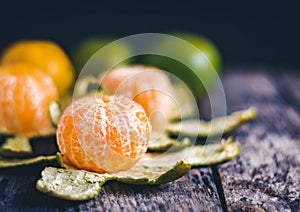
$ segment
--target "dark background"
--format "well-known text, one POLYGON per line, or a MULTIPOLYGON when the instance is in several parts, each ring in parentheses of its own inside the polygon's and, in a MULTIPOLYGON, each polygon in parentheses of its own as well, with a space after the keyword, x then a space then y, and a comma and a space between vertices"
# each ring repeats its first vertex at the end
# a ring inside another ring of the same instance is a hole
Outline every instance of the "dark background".
POLYGON ((135 33, 185 31, 197 33, 205 35, 214 41, 221 50, 226 65, 247 65, 251 64, 258 65, 266 65, 278 67, 300 67, 300 61, 300 26, 299 6, 288 3, 276 3, 272 1, 264 1, 260 2, 246 1, 233 2, 225 1, 213 2, 185 1, 184 3, 147 1, 143 2, 127 2, 78 1, 51 1, 47 2, 41 1, 11 1, 1 4, 0 21, 1 30, 0 37, 0 50, 10 43, 23 38, 46 38, 54 40, 60 44, 69 52, 77 42, 87 37, 95 35, 112 35, 123 36, 135 33))

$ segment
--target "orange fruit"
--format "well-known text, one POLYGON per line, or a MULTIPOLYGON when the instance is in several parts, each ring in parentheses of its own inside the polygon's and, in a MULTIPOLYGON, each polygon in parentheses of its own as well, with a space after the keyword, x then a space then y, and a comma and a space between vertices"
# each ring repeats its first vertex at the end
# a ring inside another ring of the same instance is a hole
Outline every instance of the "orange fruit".
POLYGON ((2 64, 19 63, 26 63, 34 66, 38 68, 52 77, 54 83, 57 87, 59 95, 64 96, 70 89, 73 83, 74 79, 74 72, 73 67, 70 61, 64 51, 56 43, 49 41, 31 41, 20 41, 15 43, 6 49, 3 54, 1 61, 2 64))
POLYGON ((98 95, 81 98, 75 101, 65 110, 58 125, 57 134, 57 144, 66 161, 67 161, 77 168, 100 173, 106 172, 110 173, 128 169, 134 165, 144 154, 147 150, 149 137, 150 137, 151 125, 144 110, 140 105, 129 99, 121 96, 102 96, 98 95))
POLYGON ((48 107, 50 102, 58 99, 57 89, 50 76, 40 71, 34 67, 23 64, 12 64, 0 67, 0 128, 1 128, 13 134, 17 134, 27 136, 35 136, 51 134, 55 132, 52 126, 48 113, 48 107))
POLYGON ((153 67, 141 66, 133 66, 129 67, 124 67, 116 68, 112 70, 107 72, 100 76, 100 83, 103 89, 107 92, 112 94, 123 95, 133 100, 142 105, 150 119, 154 130, 160 131, 164 128, 168 120, 171 115, 171 105, 174 103, 172 98, 174 91, 171 83, 167 75, 161 70, 153 67))

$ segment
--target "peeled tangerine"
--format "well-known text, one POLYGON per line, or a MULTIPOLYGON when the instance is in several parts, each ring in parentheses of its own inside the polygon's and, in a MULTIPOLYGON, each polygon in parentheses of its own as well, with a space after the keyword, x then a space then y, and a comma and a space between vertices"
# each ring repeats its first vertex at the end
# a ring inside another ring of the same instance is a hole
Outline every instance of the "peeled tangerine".
POLYGON ((0 62, 4 65, 14 63, 25 63, 38 68, 45 73, 51 76, 52 79, 57 88, 58 92, 61 97, 67 94, 73 83, 74 77, 74 72, 73 67, 69 59, 66 54, 60 46, 53 42, 44 40, 24 40, 15 43, 7 48, 4 52, 0 62))
POLYGON ((57 134, 57 142, 60 150, 63 155, 64 161, 70 163, 77 168, 100 173, 106 172, 110 173, 128 169, 134 165, 146 152, 150 135, 151 125, 144 110, 140 105, 129 99, 121 96, 103 96, 98 95, 81 98, 75 101, 65 110, 58 125, 57 134))
POLYGON ((140 66, 132 66, 130 67, 124 67, 116 68, 112 70, 107 72, 100 76, 100 83, 102 87, 106 92, 111 93, 117 95, 122 95, 134 100, 138 103, 142 105, 150 119, 152 124, 153 130, 158 131, 163 131, 165 127, 168 120, 172 114, 172 104, 174 104, 174 100, 171 98, 175 95, 170 81, 167 75, 161 70, 154 67, 140 66))
POLYGON ((0 129, 9 133, 21 135, 30 137, 33 136, 47 135, 56 132, 52 126, 48 113, 48 107, 51 102, 58 99, 57 89, 52 80, 49 76, 35 68, 24 64, 13 64, 11 65, 7 65, 0 67, 0 129))

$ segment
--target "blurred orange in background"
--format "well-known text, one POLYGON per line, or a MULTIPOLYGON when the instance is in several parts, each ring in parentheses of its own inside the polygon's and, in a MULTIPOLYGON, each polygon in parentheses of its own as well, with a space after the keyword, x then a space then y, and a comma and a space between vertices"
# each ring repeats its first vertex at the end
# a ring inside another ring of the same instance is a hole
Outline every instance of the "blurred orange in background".
POLYGON ((58 90, 59 96, 62 97, 68 93, 73 84, 74 78, 74 72, 73 67, 69 59, 65 53, 62 48, 55 43, 50 41, 42 40, 25 40, 14 43, 10 46, 4 51, 1 61, 2 65, 14 63, 25 63, 35 67, 46 73, 51 76, 52 79, 58 90))

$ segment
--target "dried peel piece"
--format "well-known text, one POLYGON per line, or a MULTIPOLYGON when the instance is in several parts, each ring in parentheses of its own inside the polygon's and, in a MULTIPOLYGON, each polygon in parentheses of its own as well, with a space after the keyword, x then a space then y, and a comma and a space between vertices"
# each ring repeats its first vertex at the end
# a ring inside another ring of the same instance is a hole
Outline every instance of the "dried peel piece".
POLYGON ((191 142, 189 138, 185 138, 181 141, 178 141, 169 137, 165 134, 163 134, 157 139, 153 142, 150 142, 148 146, 148 151, 154 151, 158 152, 170 150, 172 151, 176 151, 184 148, 191 145, 191 142))
MULTIPOLYGON (((185 174, 189 170, 191 166, 185 162, 179 159, 175 160, 171 160, 170 154, 164 154, 158 158, 156 153, 146 153, 144 157, 139 161, 131 168, 129 170, 108 174, 115 180, 120 181, 125 183, 138 184, 156 184, 169 182, 177 179, 185 174), (173 174, 167 179, 165 179, 165 176, 169 176, 170 170, 173 174), (164 171, 164 177, 158 178, 164 171)), ((66 157, 59 153, 57 153, 57 158, 59 163, 63 167, 68 169, 79 170, 71 164, 66 157)))
POLYGON ((122 182, 133 184, 158 184, 170 182, 182 176, 188 172, 190 168, 189 164, 182 161, 172 166, 158 166, 154 167, 140 166, 136 166, 128 170, 112 174, 101 174, 80 170, 64 169, 60 168, 46 167, 42 172, 42 178, 37 181, 36 188, 43 193, 59 198, 68 200, 79 201, 90 199, 98 195, 104 183, 110 180, 116 180, 122 182))
MULTIPOLYGON (((189 163, 192 167, 207 166, 213 165, 228 161, 238 156, 240 152, 240 146, 238 142, 233 142, 233 138, 229 136, 228 140, 222 139, 220 143, 216 144, 197 145, 191 146, 175 152, 169 152, 163 153, 168 156, 168 161, 176 161, 183 160, 189 163)), ((161 153, 146 153, 143 159, 148 158, 157 161, 152 163, 159 163, 161 153)))
POLYGON ((76 85, 74 89, 74 96, 77 98, 101 92, 106 93, 101 89, 100 91, 100 86, 97 78, 91 75, 86 75, 88 76, 81 77, 78 81, 77 79, 76 85))
MULTIPOLYGON (((5 140, 7 138, 14 137, 18 137, 20 136, 7 131, 6 129, 2 129, 1 127, 0 131, 0 135, 1 141, 3 144, 3 139, 5 140)), ((56 135, 56 132, 52 132, 52 133, 42 135, 38 135, 26 136, 20 135, 21 136, 26 138, 30 140, 33 139, 43 138, 51 136, 56 135)))
POLYGON ((59 152, 58 151, 56 155, 57 159, 57 160, 61 167, 68 169, 72 169, 77 170, 77 168, 71 164, 71 162, 63 155, 59 152))
POLYGON ((213 165, 225 162, 237 157, 239 155, 240 151, 240 146, 238 142, 233 142, 233 141, 232 137, 230 137, 226 140, 222 139, 220 144, 198 145, 190 148, 192 148, 190 153, 185 160, 189 163, 194 167, 202 166, 206 166, 213 165))
POLYGON ((1 137, 9 135, 9 133, 5 127, 0 127, 0 135, 1 137))
POLYGON ((180 119, 184 118, 191 117, 195 116, 197 113, 196 114, 197 108, 195 100, 194 102, 194 97, 191 93, 187 92, 187 89, 189 89, 182 84, 174 84, 173 87, 174 91, 174 95, 176 102, 176 104, 172 104, 170 110, 172 110, 172 112, 170 115, 169 119, 172 120, 180 119))
POLYGON ((47 167, 41 172, 42 178, 36 182, 36 188, 40 191, 51 196, 63 199, 70 200, 86 200, 94 197, 98 195, 101 189, 101 185, 111 178, 106 175, 102 175, 90 172, 83 171, 50 167, 47 167))
POLYGON ((3 169, 17 167, 33 165, 43 163, 46 165, 56 161, 56 156, 54 155, 43 155, 35 156, 34 153, 32 145, 31 147, 30 139, 35 139, 38 137, 30 137, 32 138, 20 136, 10 137, 8 137, 12 135, 7 134, 6 137, 7 137, 3 144, 1 145, 0 150, 0 169, 3 168, 3 169))
POLYGON ((75 170, 72 166, 68 164, 67 159, 58 153, 58 159, 64 166, 73 169, 67 169, 48 167, 43 170, 41 179, 37 180, 36 188, 43 193, 59 198, 73 201, 90 199, 98 195, 103 184, 110 180, 114 180, 130 184, 160 184, 170 182, 175 180, 186 174, 189 170, 191 166, 206 166, 226 161, 238 156, 240 150, 238 142, 232 142, 232 137, 226 140, 222 140, 220 144, 198 145, 184 149, 180 151, 160 154, 158 153, 146 153, 145 157, 138 162, 135 166, 128 170, 110 174, 101 174, 79 170, 75 170), (184 155, 187 155, 184 159, 185 161, 182 160, 184 155))
POLYGON ((163 154, 159 157, 156 156, 156 154, 146 153, 146 158, 145 156, 140 160, 134 166, 128 170, 110 174, 115 178, 115 180, 131 184, 161 184, 173 181, 183 176, 190 170, 191 166, 190 164, 180 159, 176 160, 170 160, 170 154, 163 154))
POLYGON ((210 121, 206 121, 195 119, 184 120, 180 122, 173 123, 169 123, 166 129, 168 133, 176 135, 196 136, 200 137, 204 137, 220 135, 226 133, 235 129, 240 126, 244 123, 253 119, 256 117, 256 109, 252 107, 250 108, 232 113, 232 114, 227 116, 214 118, 210 121))
POLYGON ((0 156, 6 157, 9 158, 17 158, 32 157, 38 155, 53 155, 53 152, 56 152, 55 148, 56 148, 55 144, 50 143, 48 143, 54 139, 51 137, 55 135, 51 134, 53 135, 34 137, 30 137, 32 138, 21 136, 17 136, 13 137, 12 135, 7 134, 4 138, 0 138, 4 140, 0 148, 0 156), (50 140, 47 139, 52 139, 50 140))
POLYGON ((15 167, 26 166, 35 164, 46 163, 52 162, 56 160, 56 156, 52 156, 54 155, 50 156, 39 156, 31 158, 22 158, 24 159, 16 158, 10 158, 0 157, 0 168, 10 168, 15 167))
POLYGON ((57 125, 59 121, 62 114, 61 108, 60 104, 56 101, 54 101, 50 103, 48 109, 49 117, 51 122, 53 126, 53 127, 57 128, 57 125))
POLYGON ((19 157, 30 156, 33 152, 28 138, 27 137, 17 136, 15 137, 7 138, 0 148, 0 154, 1 156, 10 157, 19 157))

